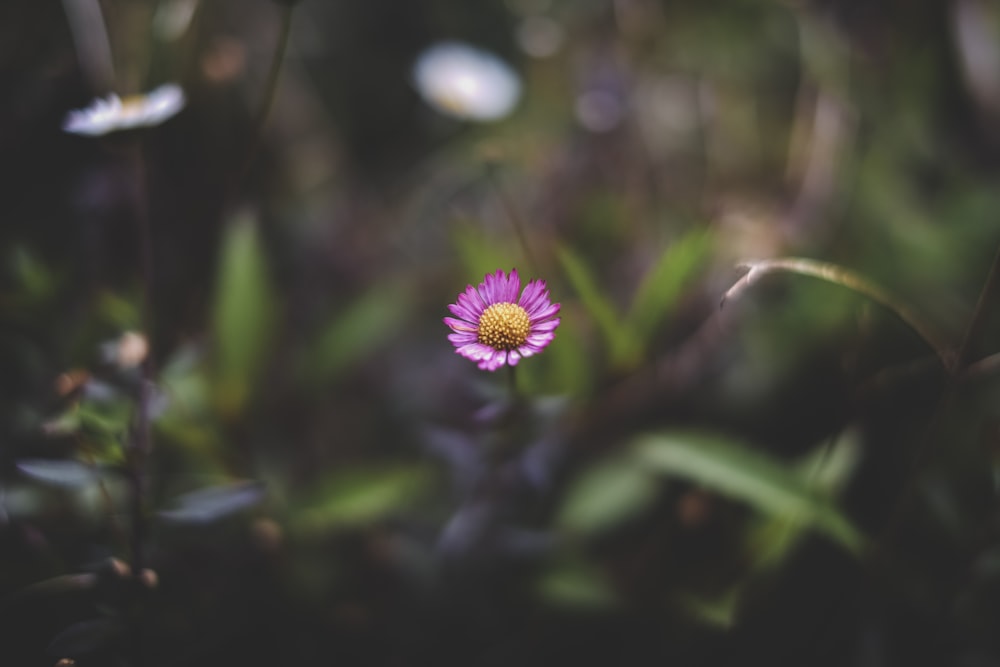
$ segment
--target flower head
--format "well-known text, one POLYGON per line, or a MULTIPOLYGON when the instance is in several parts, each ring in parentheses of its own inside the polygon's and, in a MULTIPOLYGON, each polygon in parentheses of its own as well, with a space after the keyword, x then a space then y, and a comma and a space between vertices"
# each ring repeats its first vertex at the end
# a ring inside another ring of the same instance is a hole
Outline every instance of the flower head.
POLYGON ((112 93, 105 99, 98 99, 85 109, 70 111, 63 123, 63 129, 67 132, 91 136, 98 136, 117 131, 157 125, 171 117, 181 110, 186 102, 183 90, 177 84, 165 84, 144 95, 129 96, 123 99, 112 93))
POLYGON ((458 297, 456 303, 448 305, 455 318, 445 316, 444 321, 453 331, 448 337, 460 355, 477 362, 481 369, 494 371, 504 365, 515 366, 521 359, 542 351, 553 339, 560 320, 557 316, 561 304, 551 303, 545 281, 530 280, 522 292, 519 274, 514 268, 509 275, 500 270, 486 276, 476 289, 471 284, 458 297))
POLYGON ((479 121, 492 121, 505 117, 513 108, 521 95, 521 81, 509 66, 492 54, 458 42, 445 42, 430 48, 420 56, 413 70, 414 82, 419 93, 428 103, 442 113, 464 120, 479 121))

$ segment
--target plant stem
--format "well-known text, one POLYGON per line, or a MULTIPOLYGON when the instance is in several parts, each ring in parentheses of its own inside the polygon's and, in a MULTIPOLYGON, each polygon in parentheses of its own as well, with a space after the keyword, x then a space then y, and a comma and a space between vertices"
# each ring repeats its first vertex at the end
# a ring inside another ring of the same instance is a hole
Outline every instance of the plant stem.
POLYGON ((487 177, 497 194, 499 200, 520 244, 529 268, 533 273, 537 272, 539 265, 535 258, 526 234, 524 221, 510 197, 500 182, 495 163, 490 162, 486 166, 487 177))
POLYGON ((141 321, 142 334, 146 337, 148 351, 140 366, 140 374, 134 427, 128 446, 127 456, 130 492, 131 538, 131 566, 133 574, 137 575, 145 568, 144 547, 147 531, 145 512, 146 478, 147 461, 152 448, 150 410, 151 394, 155 373, 153 358, 154 323, 153 310, 153 242, 148 208, 147 177, 141 144, 136 144, 133 157, 133 164, 136 183, 135 204, 140 262, 140 279, 142 286, 141 321))
POLYGON ((727 291, 722 298, 721 306, 765 275, 777 272, 787 272, 814 277, 849 289, 865 296, 893 312, 921 337, 935 352, 945 369, 951 373, 956 369, 956 357, 949 342, 929 325, 914 311, 883 288, 859 274, 837 265, 810 259, 793 257, 742 263, 740 267, 748 269, 746 274, 727 291))
POLYGON ((287 50, 290 36, 294 3, 283 6, 278 38, 265 82, 262 96, 253 123, 249 140, 249 145, 242 165, 233 184, 233 189, 243 181, 250 169, 255 159, 261 143, 264 127, 269 116, 275 99, 281 70, 287 50))

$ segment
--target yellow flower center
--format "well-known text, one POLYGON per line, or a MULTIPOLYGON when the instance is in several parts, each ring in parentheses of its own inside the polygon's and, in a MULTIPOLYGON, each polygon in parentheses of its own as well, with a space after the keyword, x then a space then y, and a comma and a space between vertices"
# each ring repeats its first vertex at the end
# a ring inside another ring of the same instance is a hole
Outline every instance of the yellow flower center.
POLYGON ((528 314, 523 308, 516 304, 503 302, 494 304, 485 309, 479 319, 477 332, 478 342, 499 350, 510 350, 518 348, 525 343, 530 329, 530 324, 528 314))

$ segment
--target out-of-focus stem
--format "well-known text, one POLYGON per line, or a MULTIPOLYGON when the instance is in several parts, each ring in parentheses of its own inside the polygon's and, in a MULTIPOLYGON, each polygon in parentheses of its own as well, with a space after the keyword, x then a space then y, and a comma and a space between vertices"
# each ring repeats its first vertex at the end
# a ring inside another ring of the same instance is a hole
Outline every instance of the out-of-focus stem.
POLYGON ((140 278, 142 286, 141 316, 143 333, 146 337, 149 351, 141 366, 134 428, 128 447, 127 456, 130 493, 131 539, 132 572, 137 575, 145 568, 144 548, 147 526, 145 513, 146 473, 147 460, 152 447, 150 411, 151 394, 155 373, 152 353, 154 324, 153 311, 153 248, 151 227, 149 217, 145 165, 141 145, 137 144, 134 149, 133 162, 136 182, 135 205, 140 261, 140 278))
POLYGON ((255 159, 262 140, 263 130, 272 108, 275 99, 282 66, 286 54, 290 36, 294 4, 283 6, 280 30, 270 66, 265 82, 260 104, 255 115, 251 132, 249 145, 241 168, 235 182, 236 186, 243 181, 255 159))
POLYGON ((75 47, 79 64, 93 86, 99 89, 109 90, 113 89, 115 76, 110 43, 104 20, 98 0, 63 0, 63 6, 75 47))
POLYGON ((741 263, 741 268, 747 269, 747 273, 724 294, 720 305, 740 294, 762 277, 771 273, 784 272, 810 276, 844 287, 867 297, 893 312, 921 337, 934 351, 946 370, 953 372, 956 366, 956 357, 946 339, 919 317, 916 312, 880 286, 852 271, 833 264, 810 259, 792 257, 741 263))
POLYGON ((539 266, 527 238, 524 221, 513 202, 500 182, 497 172, 497 166, 493 163, 488 163, 486 168, 487 172, 487 177, 495 190, 507 217, 513 229, 527 261, 531 272, 536 273, 539 266))

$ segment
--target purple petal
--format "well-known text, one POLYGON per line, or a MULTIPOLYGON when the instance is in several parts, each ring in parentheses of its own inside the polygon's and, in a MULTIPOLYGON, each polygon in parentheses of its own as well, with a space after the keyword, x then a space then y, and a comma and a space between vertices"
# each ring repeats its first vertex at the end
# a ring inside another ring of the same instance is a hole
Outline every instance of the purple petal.
POLYGON ((523 358, 529 357, 541 351, 541 349, 533 347, 529 345, 521 345, 517 350, 518 354, 523 358))
MULTIPOLYGON (((497 283, 499 279, 498 275, 494 274, 486 274, 482 283, 480 283, 478 290, 484 302, 486 307, 496 303, 497 283)), ((499 270, 497 274, 501 273, 499 270)))
POLYGON ((550 320, 534 323, 531 326, 531 332, 550 332, 555 330, 559 325, 562 319, 558 318, 555 318, 550 320))
POLYGON ((538 348, 540 350, 550 344, 554 339, 554 333, 531 333, 526 340, 526 345, 532 346, 538 348))
POLYGON ((466 291, 458 296, 456 306, 463 309, 463 314, 453 311, 455 314, 468 319, 473 322, 477 322, 485 307, 483 300, 477 291, 471 285, 467 287, 466 291))
POLYGON ((531 303, 524 306, 525 309, 530 315, 536 312, 543 310, 551 304, 548 291, 540 291, 531 303))
POLYGON ((475 334, 457 333, 452 333, 447 336, 448 340, 458 347, 477 342, 477 337, 475 334))
POLYGON ((511 367, 516 366, 520 359, 522 355, 518 351, 514 350, 510 350, 507 354, 507 362, 511 367))
POLYGON ((491 357, 495 351, 490 347, 486 345, 478 343, 470 343, 456 349, 456 353, 471 360, 478 361, 491 357))
POLYGON ((528 310, 529 318, 532 322, 538 322, 550 319, 560 311, 561 305, 562 304, 557 303, 553 304, 550 304, 534 312, 528 310))
POLYGON ((544 290, 544 284, 540 281, 530 281, 524 289, 518 304, 527 311, 535 306, 535 303, 544 290))
POLYGON ((463 319, 457 319, 448 317, 444 317, 443 322, 453 330, 457 332, 470 332, 475 333, 477 330, 477 326, 463 319))
POLYGON ((507 288, 504 297, 504 301, 511 303, 517 303, 521 285, 520 279, 516 268, 512 268, 507 284, 507 288))
POLYGON ((478 322, 479 316, 475 308, 463 295, 459 295, 456 303, 449 304, 448 309, 456 316, 470 322, 478 322))

